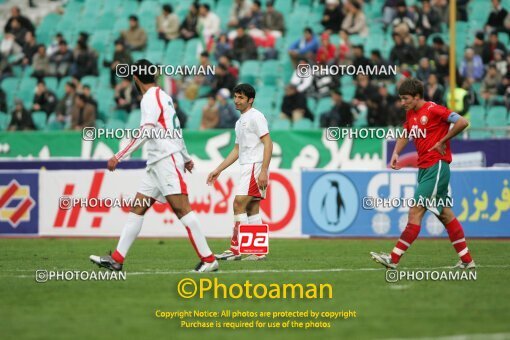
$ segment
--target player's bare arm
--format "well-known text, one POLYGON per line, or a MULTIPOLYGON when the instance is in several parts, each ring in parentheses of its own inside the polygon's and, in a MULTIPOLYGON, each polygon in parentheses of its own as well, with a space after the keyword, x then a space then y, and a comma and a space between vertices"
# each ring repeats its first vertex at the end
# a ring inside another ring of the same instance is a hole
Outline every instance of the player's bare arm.
POLYGON ((399 138, 397 141, 391 158, 390 165, 392 169, 397 170, 401 169, 401 167, 397 165, 399 155, 405 147, 408 144, 409 140, 408 138, 399 138))
POLYGON ((234 148, 232 150, 219 166, 208 175, 207 182, 208 185, 212 185, 216 180, 224 169, 228 168, 231 165, 238 159, 239 155, 239 145, 235 144, 234 148))
POLYGON ((261 142, 262 142, 264 146, 264 150, 262 166, 260 174, 257 181, 258 186, 261 190, 265 190, 268 184, 268 169, 272 153, 273 144, 269 134, 267 134, 261 138, 261 142))
POLYGON ((446 154, 445 153, 446 145, 445 143, 452 138, 456 136, 464 130, 469 126, 469 122, 464 118, 460 117, 454 124, 453 126, 446 135, 431 148, 428 150, 429 152, 435 150, 441 154, 442 155, 446 154))
POLYGON ((115 155, 108 160, 107 165, 107 169, 110 171, 114 171, 116 168, 119 162, 119 161, 115 155))

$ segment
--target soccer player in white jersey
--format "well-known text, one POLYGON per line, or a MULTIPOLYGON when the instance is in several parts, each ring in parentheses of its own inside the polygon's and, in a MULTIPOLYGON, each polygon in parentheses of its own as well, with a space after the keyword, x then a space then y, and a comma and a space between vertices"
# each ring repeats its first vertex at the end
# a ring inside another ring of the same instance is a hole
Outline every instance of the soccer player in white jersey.
MULTIPOLYGON (((239 84, 234 89, 234 101, 236 108, 241 114, 235 126, 236 139, 234 148, 219 166, 208 175, 207 183, 211 185, 218 178, 222 171, 239 159, 241 174, 237 188, 233 206, 234 212, 234 226, 230 249, 215 257, 220 260, 241 260, 241 255, 239 251, 238 234, 239 224, 261 224, 262 220, 259 212, 260 200, 265 198, 265 194, 268 183, 269 173, 268 169, 272 153, 272 143, 269 133, 267 121, 263 114, 252 106, 255 98, 255 90, 250 84, 239 84)), ((260 260, 265 259, 265 255, 259 254, 253 254, 242 260, 260 260)))
POLYGON ((170 134, 154 133, 158 130, 169 130, 180 129, 179 121, 176 114, 171 97, 163 91, 156 85, 154 76, 145 71, 152 64, 147 60, 143 59, 136 62, 137 70, 133 76, 136 87, 143 95, 141 103, 141 137, 132 139, 128 145, 109 160, 107 166, 108 170, 114 171, 120 161, 126 158, 143 144, 147 143, 148 157, 146 171, 143 177, 134 202, 114 253, 109 256, 101 256, 91 255, 90 260, 102 267, 112 270, 121 270, 124 260, 131 246, 141 230, 145 213, 155 201, 168 202, 177 216, 185 227, 190 240, 200 260, 195 269, 196 272, 210 272, 218 270, 218 263, 210 249, 204 236, 201 231, 200 223, 195 213, 191 208, 188 198, 187 187, 183 177, 185 171, 192 171, 194 164, 187 151, 183 140, 179 138, 168 138, 170 134), (161 138, 164 134, 166 138, 161 138))

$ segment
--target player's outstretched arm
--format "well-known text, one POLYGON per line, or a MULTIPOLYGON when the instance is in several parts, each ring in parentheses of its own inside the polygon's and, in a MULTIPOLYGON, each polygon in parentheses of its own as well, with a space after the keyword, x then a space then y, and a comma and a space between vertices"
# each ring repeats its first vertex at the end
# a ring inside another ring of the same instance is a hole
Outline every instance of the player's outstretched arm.
POLYGON ((234 148, 232 150, 219 166, 208 175, 207 182, 208 185, 212 185, 216 180, 224 169, 228 168, 231 165, 238 159, 239 155, 239 144, 235 144, 234 148))
POLYGON ((401 167, 397 165, 399 155, 405 147, 408 144, 409 140, 408 138, 399 138, 396 143, 393 153, 391 158, 390 165, 392 169, 397 170, 401 169, 401 167))

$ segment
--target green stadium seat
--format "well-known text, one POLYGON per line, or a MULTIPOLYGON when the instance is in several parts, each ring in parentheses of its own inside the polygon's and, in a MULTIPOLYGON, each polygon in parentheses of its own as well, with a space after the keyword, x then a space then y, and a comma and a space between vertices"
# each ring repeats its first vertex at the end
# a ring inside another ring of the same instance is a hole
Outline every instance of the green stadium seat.
POLYGON ((263 61, 260 71, 262 81, 265 86, 268 85, 276 85, 279 78, 280 79, 281 74, 280 65, 279 61, 275 60, 269 60, 264 62, 263 61))
POLYGON ((108 121, 113 120, 111 119, 120 121, 124 123, 127 122, 128 118, 128 114, 127 111, 121 109, 117 109, 113 111, 108 115, 108 121))
POLYGON ((38 131, 39 130, 45 130, 47 122, 47 116, 46 112, 42 111, 37 111, 32 113, 32 119, 38 131))
POLYGON ((193 117, 197 118, 195 117, 201 118, 202 114, 202 110, 203 108, 207 103, 208 99, 206 98, 202 98, 194 101, 192 109, 188 112, 190 118, 193 117))
POLYGON ((0 84, 0 86, 6 93, 11 92, 15 92, 18 88, 20 81, 20 79, 16 77, 12 77, 10 78, 5 78, 0 84))
POLYGON ((240 81, 243 82, 250 83, 254 83, 259 74, 259 68, 260 70, 259 62, 254 60, 247 60, 241 65, 240 74, 240 81))
POLYGON ((291 126, 291 124, 290 120, 277 118, 279 119, 272 120, 274 121, 271 124, 271 128, 274 130, 290 130, 291 126))
POLYGON ((134 110, 129 113, 126 125, 127 130, 128 129, 135 129, 140 127, 141 114, 140 110, 134 110))
POLYGON ((307 119, 304 118, 294 122, 293 121, 292 128, 295 130, 309 130, 313 128, 313 122, 308 119, 307 119))
POLYGON ((354 96, 356 89, 355 85, 348 85, 346 86, 342 86, 341 89, 343 97, 343 98, 345 101, 350 102, 354 97, 354 96))
POLYGON ((470 139, 487 139, 491 138, 492 134, 488 131, 480 130, 471 130, 470 129, 469 134, 470 139))
POLYGON ((0 112, 0 131, 2 131, 6 130, 10 122, 11 118, 9 115, 3 112, 0 112))
POLYGON ((99 80, 97 76, 93 76, 89 75, 90 76, 84 76, 80 81, 82 85, 89 85, 92 90, 98 86, 98 80, 99 80))
POLYGON ((333 105, 331 98, 327 97, 329 98, 321 98, 318 102, 317 106, 315 110, 315 116, 318 117, 323 113, 327 111, 330 111, 333 105))
POLYGON ((52 113, 48 118, 46 126, 46 130, 49 131, 54 131, 63 130, 64 126, 64 124, 57 121, 56 118, 56 113, 52 113))
MULTIPOLYGON (((488 127, 505 127, 507 122, 507 115, 508 115, 506 107, 502 106, 492 106, 488 111, 487 115, 487 119, 486 119, 488 127)), ((496 131, 494 134, 499 137, 502 137, 506 135, 506 131, 500 130, 502 131, 496 131)))
POLYGON ((95 123, 95 127, 99 129, 104 129, 106 125, 104 121, 101 119, 96 119, 95 123))
POLYGON ((105 128, 108 129, 124 129, 125 127, 125 123, 122 121, 116 119, 110 118, 105 125, 105 128))

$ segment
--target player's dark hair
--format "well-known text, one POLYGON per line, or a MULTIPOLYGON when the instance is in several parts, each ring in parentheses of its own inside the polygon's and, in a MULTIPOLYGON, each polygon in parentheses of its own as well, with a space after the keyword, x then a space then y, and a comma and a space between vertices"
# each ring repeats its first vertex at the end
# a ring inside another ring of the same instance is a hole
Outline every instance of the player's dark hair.
POLYGON ((162 6, 163 11, 167 12, 165 13, 171 13, 169 14, 173 13, 173 8, 171 4, 166 4, 162 6))
POLYGON ((204 4, 199 5, 207 10, 208 13, 210 10, 210 5, 206 3, 204 4))
POLYGON ((407 78, 407 79, 403 81, 398 90, 399 95, 403 96, 404 95, 409 95, 413 97, 417 95, 421 98, 423 98, 424 91, 424 87, 422 82, 419 80, 415 78, 407 78))
POLYGON ((313 35, 313 31, 311 27, 305 27, 303 31, 303 32, 308 33, 311 35, 313 35))
POLYGON ((139 21, 137 16, 135 15, 130 15, 129 18, 129 20, 133 20, 137 22, 139 21))
POLYGON ((256 92, 254 88, 250 85, 245 83, 243 84, 239 84, 234 88, 233 92, 236 93, 240 94, 245 95, 249 98, 247 99, 253 98, 254 100, 256 93, 256 92))
POLYGON ((141 59, 137 61, 136 61, 134 65, 139 66, 135 68, 135 72, 131 75, 136 77, 144 84, 156 83, 155 77, 155 75, 150 73, 148 70, 149 67, 154 65, 151 62, 146 59, 141 59))

